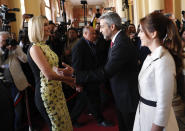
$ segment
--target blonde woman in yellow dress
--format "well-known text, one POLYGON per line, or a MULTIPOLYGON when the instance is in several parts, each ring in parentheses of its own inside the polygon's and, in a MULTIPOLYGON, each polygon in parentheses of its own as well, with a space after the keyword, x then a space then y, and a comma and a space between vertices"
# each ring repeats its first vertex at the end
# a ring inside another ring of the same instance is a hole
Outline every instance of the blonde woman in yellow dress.
POLYGON ((38 109, 41 114, 47 122, 49 126, 51 131, 71 131, 73 130, 65 99, 61 86, 61 81, 65 82, 65 83, 73 85, 74 83, 74 79, 70 75, 71 71, 67 67, 63 70, 65 75, 65 71, 69 76, 64 76, 63 73, 55 72, 57 71, 53 69, 58 69, 58 58, 56 54, 50 49, 48 45, 45 44, 45 42, 48 38, 49 34, 50 34, 49 25, 47 18, 43 16, 39 16, 37 17, 33 17, 33 18, 29 20, 28 27, 28 33, 30 41, 33 43, 30 47, 27 55, 28 57, 28 61, 32 70, 34 74, 36 86, 35 89, 35 102, 38 109))

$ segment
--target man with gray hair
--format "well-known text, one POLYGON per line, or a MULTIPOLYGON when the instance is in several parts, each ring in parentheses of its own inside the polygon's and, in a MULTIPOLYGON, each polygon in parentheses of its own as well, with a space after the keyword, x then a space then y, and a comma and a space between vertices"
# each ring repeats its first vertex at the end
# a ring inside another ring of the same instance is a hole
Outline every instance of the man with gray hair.
MULTIPOLYGON (((95 44, 94 42, 96 38, 96 33, 92 26, 85 26, 83 29, 83 37, 77 42, 72 51, 72 66, 76 72, 80 71, 91 70, 98 68, 99 64, 97 60, 97 56, 95 44)), ((84 103, 87 101, 88 108, 90 112, 97 122, 99 126, 105 126, 103 127, 113 126, 113 124, 105 120, 101 111, 100 100, 100 94, 99 96, 100 91, 99 87, 101 83, 102 82, 97 81, 95 82, 90 80, 82 83, 80 83, 80 82, 76 84, 83 87, 83 91, 80 94, 84 96, 84 100, 80 102, 84 103)))
MULTIPOLYGON (((30 85, 27 80, 26 76, 25 76, 20 64, 20 61, 24 63, 28 62, 27 61, 27 57, 25 53, 22 50, 20 46, 17 46, 18 43, 15 41, 14 40, 10 41, 10 36, 9 32, 5 32, 4 31, 0 32, 0 66, 3 70, 4 78, 9 84, 10 92, 11 92, 11 96, 13 99, 15 103, 21 94, 20 91, 22 91, 25 89, 30 85)), ((15 109, 14 107, 15 113, 15 130, 19 130, 22 128, 23 122, 23 106, 21 102, 19 103, 21 104, 16 104, 15 109)))
POLYGON ((115 100, 117 109, 118 117, 119 130, 122 131, 132 131, 134 122, 135 114, 139 99, 138 84, 138 64, 137 51, 135 47, 131 44, 125 32, 121 31, 121 19, 117 13, 111 12, 107 12, 109 13, 103 14, 100 18, 100 31, 103 35, 105 39, 111 39, 111 43, 108 55, 108 59, 107 62, 103 68, 100 68, 92 70, 79 71, 75 71, 76 77, 76 83, 82 83, 88 81, 94 82, 103 81, 107 79, 109 79, 112 90, 115 100))
POLYGON ((8 69, 10 74, 8 75, 7 73, 8 81, 9 81, 13 82, 18 90, 21 91, 23 91, 26 87, 30 86, 30 85, 27 80, 26 77, 23 72, 19 61, 26 63, 27 62, 27 58, 26 54, 22 51, 21 47, 20 47, 17 45, 18 43, 12 40, 11 42, 9 41, 8 43, 8 41, 10 38, 10 36, 8 32, 0 32, 0 56, 1 56, 0 60, 0 64, 2 68, 8 69), (9 77, 11 76, 12 78, 9 77))

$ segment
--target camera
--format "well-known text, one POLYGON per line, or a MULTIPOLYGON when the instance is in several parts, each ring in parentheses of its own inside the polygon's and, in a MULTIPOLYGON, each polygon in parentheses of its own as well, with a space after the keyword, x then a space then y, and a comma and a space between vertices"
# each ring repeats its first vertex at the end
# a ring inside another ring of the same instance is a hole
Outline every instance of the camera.
POLYGON ((11 46, 15 46, 19 44, 16 40, 11 38, 10 36, 7 40, 6 38, 6 42, 4 46, 2 47, 1 47, 4 52, 7 48, 6 47, 10 45, 11 46))
POLYGON ((66 34, 67 36, 67 24, 65 22, 61 22, 59 26, 58 24, 58 27, 54 34, 55 34, 55 39, 57 39, 62 43, 64 44, 65 42, 66 44, 67 38, 66 34))
POLYGON ((6 6, 8 5, 1 5, 0 8, 0 17, 4 23, 4 24, 8 24, 9 22, 16 21, 16 18, 15 13, 9 13, 9 11, 20 11, 19 8, 16 8, 10 9, 6 6))
POLYGON ((182 12, 182 15, 184 15, 185 13, 184 9, 182 12))
POLYGON ((25 22, 25 19, 29 19, 33 17, 35 15, 31 14, 24 14, 23 17, 23 28, 28 28, 28 22, 25 22))
POLYGON ((57 28, 57 30, 53 33, 55 34, 55 38, 57 39, 62 43, 66 43, 67 39, 67 25, 70 25, 71 23, 70 19, 68 22, 65 22, 64 18, 62 17, 57 17, 57 22, 61 22, 60 23, 57 28))
POLYGON ((87 4, 87 1, 85 0, 81 0, 81 4, 87 4))
POLYGON ((13 46, 19 45, 18 44, 18 43, 15 39, 9 38, 6 40, 6 44, 2 47, 1 48, 4 52, 4 54, 2 56, 2 60, 4 61, 8 58, 9 50, 10 49, 5 48, 10 45, 13 46))
POLYGON ((108 10, 108 11, 113 9, 111 8, 113 7, 108 7, 104 8, 104 10, 108 10))
POLYGON ((0 18, 2 21, 2 29, 0 30, 5 31, 9 31, 9 33, 11 28, 8 24, 10 23, 8 22, 16 21, 16 17, 15 13, 9 13, 9 11, 20 11, 20 9, 18 8, 9 9, 7 6, 8 5, 1 5, 0 8, 0 18))
POLYGON ((6 46, 10 46, 8 45, 14 46, 18 45, 18 43, 15 39, 9 38, 6 40, 6 46))
POLYGON ((183 24, 183 28, 185 28, 185 11, 183 9, 182 13, 183 17, 182 15, 183 19, 182 20, 183 24))

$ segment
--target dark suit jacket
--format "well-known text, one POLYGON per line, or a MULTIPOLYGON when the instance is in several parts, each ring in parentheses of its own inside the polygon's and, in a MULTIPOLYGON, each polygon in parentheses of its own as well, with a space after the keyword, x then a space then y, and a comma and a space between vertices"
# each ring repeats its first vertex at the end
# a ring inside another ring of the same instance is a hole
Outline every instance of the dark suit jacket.
POLYGON ((120 32, 117 36, 114 42, 114 44, 112 48, 110 48, 108 56, 108 61, 104 68, 105 72, 105 75, 107 75, 110 81, 111 86, 116 103, 116 104, 118 108, 121 112, 135 112, 137 107, 139 98, 138 87, 138 64, 137 49, 130 43, 129 39, 124 32, 120 32))
POLYGON ((80 82, 90 81, 89 80, 96 82, 97 81, 101 81, 106 80, 107 77, 110 81, 111 86, 112 90, 116 103, 117 108, 122 112, 127 112, 125 113, 131 112, 135 112, 137 107, 139 98, 138 87, 138 70, 137 51, 135 47, 130 43, 129 39, 123 31, 121 31, 117 36, 115 40, 114 45, 113 47, 109 49, 108 60, 104 68, 98 68, 94 70, 78 71, 76 73, 76 79, 77 83, 80 82))
POLYGON ((103 36, 103 35, 99 33, 96 43, 96 51, 98 59, 98 64, 101 66, 105 65, 107 61, 107 58, 110 45, 110 41, 106 41, 103 36))
MULTIPOLYGON (((96 55, 96 51, 94 50, 93 52, 93 50, 83 36, 77 43, 72 50, 72 66, 76 72, 91 70, 93 70, 97 68, 98 67, 98 63, 97 63, 98 61, 96 55)), ((89 79, 88 81, 80 82, 76 83, 85 87, 92 87, 92 89, 95 85, 99 85, 101 83, 97 81, 92 81, 89 79)), ((92 44, 91 42, 90 44, 92 44)))

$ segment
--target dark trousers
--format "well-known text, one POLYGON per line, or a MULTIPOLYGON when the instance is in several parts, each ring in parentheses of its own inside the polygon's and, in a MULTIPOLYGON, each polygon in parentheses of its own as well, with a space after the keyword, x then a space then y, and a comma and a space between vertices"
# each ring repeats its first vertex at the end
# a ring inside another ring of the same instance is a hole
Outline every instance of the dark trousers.
POLYGON ((77 93, 76 90, 63 83, 62 87, 63 85, 63 88, 62 89, 64 93, 66 100, 67 105, 71 119, 72 123, 75 123, 82 113, 87 105, 87 100, 85 95, 84 92, 81 92, 77 93))
POLYGON ((71 99, 71 100, 67 102, 69 111, 70 113, 70 115, 72 122, 78 121, 77 120, 80 116, 86 107, 88 107, 88 111, 90 112, 97 122, 100 122, 104 120, 103 116, 102 115, 100 104, 100 99, 99 92, 100 94, 99 90, 89 89, 85 89, 77 95, 75 99, 71 99), (74 104, 71 104, 72 103, 74 104))
POLYGON ((14 112, 13 99, 11 97, 10 89, 9 85, 7 85, 0 80, 0 106, 1 104, 0 111, 0 117, 1 115, 0 124, 0 130, 5 131, 14 131, 14 120, 15 116, 14 112))
POLYGON ((135 118, 135 112, 123 113, 118 110, 117 111, 118 119, 118 123, 119 131, 132 131, 133 130, 133 126, 135 118))
POLYGON ((70 113, 70 115, 72 122, 76 122, 77 120, 80 116, 84 110, 87 105, 87 100, 85 94, 82 92, 78 94, 75 98, 74 100, 74 98, 67 102, 69 111, 70 113), (73 105, 71 106, 69 106, 69 103, 72 103, 73 100, 73 105))
POLYGON ((19 131, 28 130, 28 126, 26 124, 27 120, 26 111, 26 107, 24 99, 24 92, 22 92, 18 91, 18 90, 15 85, 14 83, 9 84, 11 85, 11 95, 13 99, 14 103, 15 120, 15 125, 14 123, 15 129, 15 131, 19 131))
POLYGON ((101 105, 100 91, 99 86, 95 86, 93 87, 85 87, 84 92, 87 98, 88 109, 97 122, 102 122, 104 119, 103 114, 102 116, 101 105))

